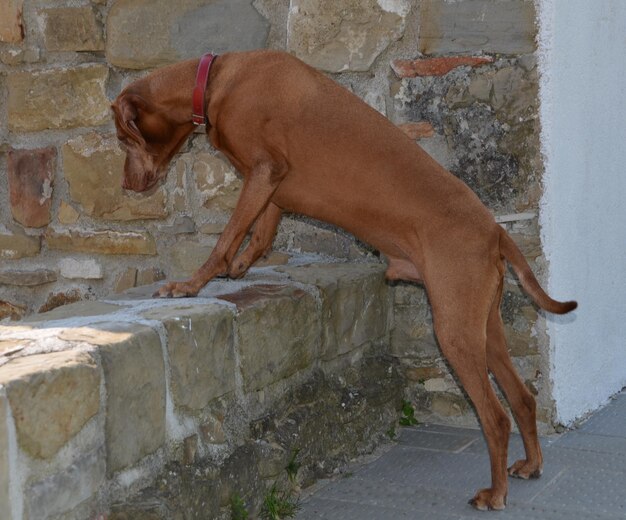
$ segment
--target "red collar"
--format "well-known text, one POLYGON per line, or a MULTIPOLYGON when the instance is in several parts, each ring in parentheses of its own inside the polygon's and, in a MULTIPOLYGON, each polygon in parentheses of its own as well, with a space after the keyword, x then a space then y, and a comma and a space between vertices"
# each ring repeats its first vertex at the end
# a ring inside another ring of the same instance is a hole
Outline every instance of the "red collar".
POLYGON ((196 125, 206 125, 208 120, 205 111, 206 101, 205 94, 207 86, 210 69, 212 64, 217 56, 210 53, 207 53, 201 57, 197 70, 196 81, 193 93, 192 103, 193 109, 192 122, 196 125))

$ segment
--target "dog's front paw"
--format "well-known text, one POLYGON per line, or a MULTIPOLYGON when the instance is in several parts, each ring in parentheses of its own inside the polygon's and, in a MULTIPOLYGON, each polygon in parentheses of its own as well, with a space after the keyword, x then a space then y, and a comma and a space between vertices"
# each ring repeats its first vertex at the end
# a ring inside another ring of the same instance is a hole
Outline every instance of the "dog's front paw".
POLYGON ((153 297, 166 298, 172 298, 193 297, 197 296, 199 289, 189 282, 170 282, 159 289, 158 291, 153 294, 153 297))

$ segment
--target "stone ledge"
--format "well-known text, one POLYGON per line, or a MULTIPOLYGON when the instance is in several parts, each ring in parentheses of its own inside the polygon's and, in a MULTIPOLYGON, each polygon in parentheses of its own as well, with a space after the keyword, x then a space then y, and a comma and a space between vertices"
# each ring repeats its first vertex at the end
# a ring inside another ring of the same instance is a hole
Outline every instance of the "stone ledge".
MULTIPOLYGON (((307 479, 314 479, 320 463, 333 467, 344 452, 348 457, 373 447, 393 421, 402 386, 390 358, 384 363, 366 361, 383 355, 390 341, 391 289, 384 283, 384 266, 377 264, 310 264, 253 269, 243 281, 214 280, 195 299, 155 300, 149 297, 154 287, 136 288, 112 300, 68 305, 0 329, 0 425, 0 447, 7 446, 0 459, 0 497, 8 497, 14 519, 20 510, 40 518, 94 518, 96 514, 123 510, 132 494, 147 488, 171 464, 194 468, 212 468, 220 493, 214 501, 212 515, 229 506, 227 494, 247 486, 260 496, 251 496, 253 502, 262 496, 263 481, 281 469, 296 441, 309 454, 307 479), (67 490, 56 494, 53 487, 63 485, 67 490), (244 471, 237 463, 257 465, 244 471), (332 435, 318 431, 322 422, 332 435), (380 386, 375 392, 364 387, 372 384, 380 386), (50 511, 44 506, 54 497, 50 511), (223 483, 218 475, 228 472, 223 483)), ((3 518, 13 518, 2 507, 3 518)))

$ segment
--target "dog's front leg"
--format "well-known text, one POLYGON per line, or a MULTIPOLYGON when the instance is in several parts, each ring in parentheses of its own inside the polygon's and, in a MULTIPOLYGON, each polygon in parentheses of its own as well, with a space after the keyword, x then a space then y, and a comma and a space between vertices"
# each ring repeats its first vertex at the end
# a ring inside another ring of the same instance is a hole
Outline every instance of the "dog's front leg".
POLYGON ((231 278, 240 278, 261 256, 265 255, 272 245, 282 214, 282 210, 271 201, 255 222, 250 242, 242 253, 235 257, 235 258, 229 266, 228 275, 231 278))
POLYGON ((235 209, 230 219, 209 258, 194 274, 190 280, 183 282, 171 282, 162 287, 153 295, 160 297, 176 297, 195 296, 208 281, 217 276, 226 274, 231 263, 249 229, 262 212, 266 209, 272 196, 286 173, 286 166, 267 162, 258 165, 245 177, 243 187, 235 209))

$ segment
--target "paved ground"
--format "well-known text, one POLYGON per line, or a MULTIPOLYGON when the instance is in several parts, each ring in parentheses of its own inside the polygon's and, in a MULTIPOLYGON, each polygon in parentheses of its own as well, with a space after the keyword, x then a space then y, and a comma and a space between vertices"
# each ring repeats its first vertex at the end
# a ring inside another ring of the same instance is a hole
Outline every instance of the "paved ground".
MULTIPOLYGON (((494 519, 539 519, 544 520, 581 519, 626 520, 626 391, 595 414, 580 427, 561 435, 542 439, 544 451, 544 473, 541 479, 532 481, 510 479, 507 510, 500 512, 477 512, 467 502, 476 489, 489 485, 489 470, 486 448, 480 431, 429 425, 403 429, 398 443, 377 459, 355 468, 340 478, 320 483, 313 494, 304 499, 297 519, 366 520, 409 519, 439 520, 494 519)), ((523 449, 519 436, 513 435, 509 451, 510 462, 522 457, 523 449)))

